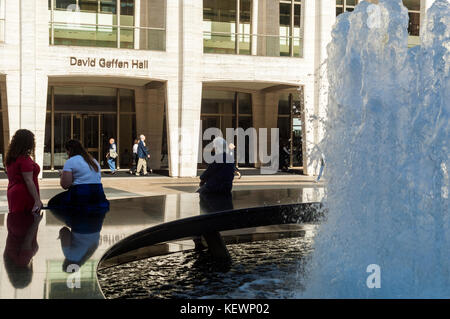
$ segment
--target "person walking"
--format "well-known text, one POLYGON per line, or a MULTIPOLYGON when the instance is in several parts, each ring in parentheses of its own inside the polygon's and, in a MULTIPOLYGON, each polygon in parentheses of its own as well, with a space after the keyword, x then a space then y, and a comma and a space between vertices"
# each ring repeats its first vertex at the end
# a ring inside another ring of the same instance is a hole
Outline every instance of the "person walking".
POLYGON ((132 167, 129 172, 131 174, 135 174, 137 169, 138 159, 138 152, 139 140, 135 138, 134 143, 132 150, 132 161, 133 159, 132 167))
POLYGON ((24 129, 19 129, 14 135, 8 148, 5 160, 5 164, 8 181, 7 196, 9 211, 7 222, 8 235, 7 244, 7 248, 5 248, 5 256, 14 261, 16 265, 26 267, 38 248, 36 240, 39 222, 42 218, 41 210, 43 206, 40 196, 38 177, 40 170, 39 165, 33 161, 35 150, 35 139, 34 135, 31 131, 24 129))
POLYGON ((77 210, 78 211, 94 211, 96 212, 100 210, 109 209, 109 203, 105 196, 101 180, 101 169, 99 164, 84 148, 78 140, 70 140, 65 143, 66 151, 69 157, 60 173, 60 184, 63 189, 68 190, 53 197, 48 204, 49 209, 77 210))
POLYGON ((145 137, 144 135, 140 135, 140 140, 138 144, 138 152, 137 150, 138 158, 138 163, 137 167, 136 176, 140 176, 141 169, 142 171, 143 169, 143 174, 145 177, 148 173, 147 172, 147 159, 151 157, 146 146, 145 141, 145 137))
POLYGON ((116 158, 118 157, 117 148, 115 141, 113 138, 110 138, 109 143, 110 144, 108 153, 106 154, 108 164, 111 171, 111 173, 113 176, 116 172, 116 158))

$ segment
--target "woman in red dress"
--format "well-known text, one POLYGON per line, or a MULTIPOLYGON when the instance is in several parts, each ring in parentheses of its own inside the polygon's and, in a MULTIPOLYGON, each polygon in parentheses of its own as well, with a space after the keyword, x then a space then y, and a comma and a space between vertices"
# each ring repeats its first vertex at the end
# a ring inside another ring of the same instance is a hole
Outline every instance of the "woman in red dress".
POLYGON ((35 145, 35 141, 34 134, 30 131, 25 129, 21 129, 16 132, 11 141, 6 155, 5 164, 9 182, 7 193, 9 212, 7 220, 8 236, 5 252, 5 257, 9 257, 17 266, 25 267, 37 251, 37 247, 36 237, 39 223, 42 218, 40 211, 43 205, 40 199, 38 180, 37 178, 40 171, 39 165, 32 160, 31 156, 34 157, 35 145))

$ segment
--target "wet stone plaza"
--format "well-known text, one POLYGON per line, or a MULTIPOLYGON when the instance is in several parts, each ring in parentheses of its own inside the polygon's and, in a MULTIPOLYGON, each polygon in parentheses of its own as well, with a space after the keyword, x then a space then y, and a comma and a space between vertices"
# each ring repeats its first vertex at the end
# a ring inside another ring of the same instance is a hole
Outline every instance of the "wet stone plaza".
MULTIPOLYGON (((196 298, 222 296, 260 297, 264 298, 275 297, 275 290, 282 296, 289 296, 288 275, 295 271, 301 279, 301 264, 306 261, 311 250, 311 239, 314 235, 315 224, 300 224, 290 221, 286 224, 249 227, 220 232, 231 257, 231 263, 226 265, 212 258, 208 249, 196 249, 195 236, 180 238, 130 250, 126 247, 133 236, 161 226, 174 224, 182 230, 185 220, 192 223, 198 220, 214 220, 216 216, 229 212, 258 214, 259 209, 271 211, 273 207, 289 207, 302 203, 306 205, 321 201, 324 189, 318 186, 280 189, 242 190, 233 192, 227 209, 218 209, 204 204, 197 193, 184 193, 155 196, 115 199, 110 198, 110 209, 105 215, 81 216, 46 210, 36 238, 37 248, 28 268, 16 267, 5 258, 0 260, 0 291, 2 298, 38 298, 53 299, 88 298, 176 298, 189 297, 196 298), (69 229, 74 239, 71 247, 62 247, 61 229, 69 229), (111 256, 113 250, 122 249, 119 255, 111 256), (82 228, 83 237, 77 233, 82 228)), ((12 242, 5 226, 0 226, 0 249, 3 253, 12 242)), ((0 214, 0 225, 7 225, 8 214, 0 214)), ((301 290, 301 280, 295 283, 301 290)))

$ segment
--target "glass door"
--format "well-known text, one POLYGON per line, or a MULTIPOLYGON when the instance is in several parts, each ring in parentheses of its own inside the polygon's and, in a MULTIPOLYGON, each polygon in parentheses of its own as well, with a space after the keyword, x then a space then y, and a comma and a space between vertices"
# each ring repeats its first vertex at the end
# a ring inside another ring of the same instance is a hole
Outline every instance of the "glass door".
POLYGON ((87 151, 89 153, 100 162, 100 145, 99 136, 100 130, 99 115, 83 115, 82 120, 82 137, 81 142, 82 140, 83 145, 87 151))
POLYGON ((85 114, 73 114, 72 134, 72 138, 80 141, 87 152, 91 154, 100 164, 100 128, 99 115, 85 114))
MULTIPOLYGON (((99 137, 100 145, 100 160, 104 162, 104 163, 100 165, 105 165, 106 161, 106 155, 109 150, 110 145, 109 142, 110 138, 114 138, 117 148, 119 155, 121 151, 120 148, 119 141, 117 135, 117 114, 101 114, 100 117, 100 123, 99 127, 101 128, 99 137)), ((120 156, 116 160, 116 168, 120 168, 120 156)))
POLYGON ((291 93, 291 143, 290 147, 291 151, 290 166, 292 168, 301 168, 303 165, 302 142, 302 112, 302 108, 301 103, 299 99, 295 99, 291 93))

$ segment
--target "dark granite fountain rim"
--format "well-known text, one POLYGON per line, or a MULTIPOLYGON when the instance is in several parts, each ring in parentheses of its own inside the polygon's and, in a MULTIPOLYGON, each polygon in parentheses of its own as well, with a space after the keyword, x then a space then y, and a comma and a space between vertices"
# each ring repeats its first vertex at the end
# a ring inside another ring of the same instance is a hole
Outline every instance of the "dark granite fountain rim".
POLYGON ((102 263, 109 259, 115 258, 121 255, 146 247, 175 241, 185 239, 192 239, 206 233, 273 225, 308 223, 316 223, 322 220, 324 214, 321 203, 317 202, 309 203, 297 203, 274 205, 259 206, 212 212, 196 216, 189 217, 164 223, 144 229, 128 236, 112 246, 108 248, 99 261, 97 266, 98 270, 102 268, 102 263))

